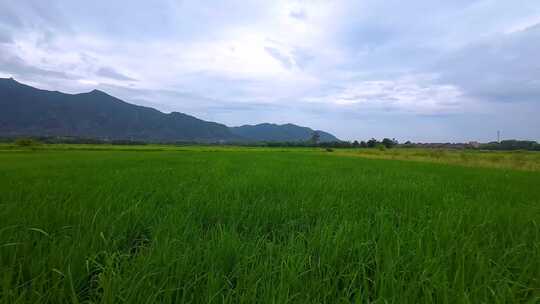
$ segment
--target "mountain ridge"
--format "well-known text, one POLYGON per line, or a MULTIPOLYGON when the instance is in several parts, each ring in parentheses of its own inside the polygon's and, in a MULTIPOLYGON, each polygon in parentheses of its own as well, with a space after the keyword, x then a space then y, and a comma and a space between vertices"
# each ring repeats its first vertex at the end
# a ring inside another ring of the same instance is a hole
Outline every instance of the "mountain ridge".
MULTIPOLYGON (((268 123, 230 127, 220 123, 202 120, 191 115, 179 112, 164 113, 154 108, 132 104, 97 89, 87 92, 73 94, 39 89, 19 82, 12 78, 0 78, 0 136, 8 137, 27 136, 65 136, 120 140, 133 140, 149 142, 179 142, 183 141, 198 142, 307 141, 315 131, 309 128, 290 124, 279 125, 268 123)), ((322 141, 339 141, 334 136, 323 131, 318 131, 322 141)))
POLYGON ((261 124, 250 125, 248 124, 236 127, 230 127, 232 133, 253 141, 266 141, 270 142, 277 141, 283 142, 292 141, 296 141, 297 138, 303 138, 304 142, 310 139, 315 131, 320 135, 319 141, 324 142, 340 141, 336 137, 329 133, 319 130, 314 130, 308 127, 304 127, 289 123, 284 124, 266 123, 259 123, 261 124))

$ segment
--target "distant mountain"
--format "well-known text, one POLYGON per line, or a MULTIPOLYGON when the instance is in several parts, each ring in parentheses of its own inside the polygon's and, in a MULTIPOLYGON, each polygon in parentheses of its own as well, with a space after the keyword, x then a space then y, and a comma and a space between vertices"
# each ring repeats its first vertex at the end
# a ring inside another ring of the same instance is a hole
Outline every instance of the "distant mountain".
POLYGON ((156 142, 165 141, 199 141, 206 142, 224 140, 238 140, 238 137, 231 133, 227 126, 216 123, 204 121, 188 115, 176 112, 165 114, 154 109, 130 104, 98 90, 79 94, 66 94, 58 92, 41 90, 19 83, 12 79, 0 79, 0 135, 7 136, 72 136, 105 139, 126 139, 156 142))
MULTIPOLYGON (((87 93, 75 94, 67 94, 55 91, 40 90, 20 83, 11 78, 7 79, 0 78, 0 136, 7 137, 30 136, 65 136, 117 140, 131 140, 153 142, 173 142, 177 141, 214 142, 224 141, 229 142, 291 140, 304 140, 310 137, 312 132, 310 128, 303 128, 292 125, 277 126, 282 131, 260 132, 261 137, 257 137, 255 131, 249 131, 254 127, 258 130, 261 125, 230 128, 222 124, 202 120, 186 114, 175 112, 167 114, 151 108, 130 104, 101 91, 95 90, 87 93), (292 131, 298 129, 306 130, 304 132, 292 131)), ((327 133, 321 132, 321 139, 326 138, 327 133)))
POLYGON ((316 131, 307 127, 303 127, 292 124, 285 124, 281 125, 266 123, 253 125, 245 125, 237 127, 231 127, 230 129, 234 134, 251 141, 284 142, 291 142, 306 141, 310 140, 315 131, 319 134, 321 142, 329 142, 340 141, 336 137, 331 134, 318 130, 316 131))

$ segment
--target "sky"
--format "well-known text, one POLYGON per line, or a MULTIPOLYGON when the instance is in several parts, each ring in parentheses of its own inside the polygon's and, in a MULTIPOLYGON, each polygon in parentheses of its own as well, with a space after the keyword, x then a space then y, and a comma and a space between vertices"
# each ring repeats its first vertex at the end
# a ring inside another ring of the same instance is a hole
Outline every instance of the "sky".
POLYGON ((361 140, 386 137, 419 142, 495 141, 499 129, 503 138, 540 140, 540 2, 536 0, 352 0, 272 1, 228 0, 218 1, 144 0, 93 0, 0 0, 0 77, 12 77, 21 82, 45 89, 76 93, 99 89, 131 103, 153 107, 164 112, 178 111, 231 126, 261 123, 293 123, 327 131, 344 140, 361 140))

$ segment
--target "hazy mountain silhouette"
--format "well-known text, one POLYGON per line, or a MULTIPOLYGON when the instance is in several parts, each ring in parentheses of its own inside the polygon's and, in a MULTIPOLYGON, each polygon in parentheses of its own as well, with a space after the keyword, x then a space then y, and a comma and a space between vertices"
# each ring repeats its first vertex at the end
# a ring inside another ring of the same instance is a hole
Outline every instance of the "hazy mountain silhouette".
MULTIPOLYGON (((290 125, 263 127, 269 124, 231 128, 221 124, 202 120, 186 114, 175 112, 167 114, 152 108, 130 104, 99 90, 78 94, 68 94, 55 91, 41 90, 18 82, 13 79, 0 79, 0 136, 16 137, 21 136, 68 136, 114 140, 118 139, 157 142, 191 141, 200 142, 211 142, 226 141, 230 142, 251 141, 272 141, 283 140, 298 141, 310 139, 312 129, 290 125)), ((321 139, 326 138, 326 133, 321 133, 321 139)))
MULTIPOLYGON (((281 125, 266 123, 254 125, 247 125, 236 127, 232 127, 230 128, 233 133, 243 138, 253 141, 266 141, 270 142, 275 141, 283 142, 306 141, 310 139, 315 131, 309 128, 299 126, 292 124, 285 124, 281 125)), ((328 142, 339 141, 335 136, 323 131, 317 130, 320 136, 320 142, 328 142)))

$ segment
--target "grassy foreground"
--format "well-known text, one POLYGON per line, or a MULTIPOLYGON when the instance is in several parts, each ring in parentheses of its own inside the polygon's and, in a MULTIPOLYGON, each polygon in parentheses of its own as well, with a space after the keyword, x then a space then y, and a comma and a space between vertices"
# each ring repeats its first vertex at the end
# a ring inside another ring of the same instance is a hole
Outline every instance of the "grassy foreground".
MULTIPOLYGON (((165 148, 161 147, 125 148, 80 147, 70 151, 56 145, 29 151, 5 148, 0 153, 0 303, 254 303, 369 303, 539 303, 540 297, 540 171, 468 167, 426 162, 372 159, 308 149, 165 148)), ((537 166, 533 155, 530 166, 537 166)))

